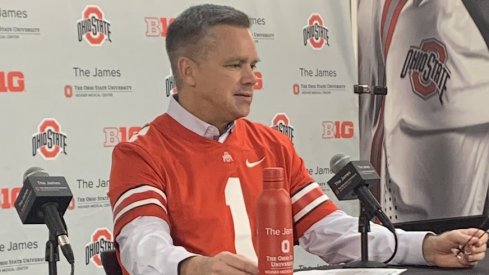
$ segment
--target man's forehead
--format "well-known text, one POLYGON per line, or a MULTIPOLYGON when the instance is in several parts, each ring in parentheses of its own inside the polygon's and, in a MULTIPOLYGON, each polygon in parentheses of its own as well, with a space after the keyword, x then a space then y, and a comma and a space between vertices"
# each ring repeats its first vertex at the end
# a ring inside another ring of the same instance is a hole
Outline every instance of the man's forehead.
POLYGON ((258 55, 254 39, 252 38, 248 28, 243 27, 239 27, 221 24, 209 28, 200 41, 189 46, 183 55, 198 63, 210 61, 220 63, 220 64, 236 62, 243 63, 256 64, 258 59, 258 55), (243 31, 250 35, 250 37, 243 36, 243 31))
POLYGON ((214 31, 212 36, 210 36, 213 41, 215 47, 219 46, 231 49, 231 47, 240 49, 247 48, 256 48, 256 44, 254 39, 249 29, 243 28, 232 27, 230 28, 222 28, 218 30, 214 31))

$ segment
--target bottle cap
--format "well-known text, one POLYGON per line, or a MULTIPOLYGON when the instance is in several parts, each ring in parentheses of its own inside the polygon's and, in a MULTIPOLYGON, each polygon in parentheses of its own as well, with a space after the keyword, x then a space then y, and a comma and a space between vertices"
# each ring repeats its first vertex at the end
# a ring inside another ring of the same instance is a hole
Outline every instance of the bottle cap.
POLYGON ((263 181, 283 181, 284 179, 284 169, 281 167, 268 167, 263 169, 263 181))

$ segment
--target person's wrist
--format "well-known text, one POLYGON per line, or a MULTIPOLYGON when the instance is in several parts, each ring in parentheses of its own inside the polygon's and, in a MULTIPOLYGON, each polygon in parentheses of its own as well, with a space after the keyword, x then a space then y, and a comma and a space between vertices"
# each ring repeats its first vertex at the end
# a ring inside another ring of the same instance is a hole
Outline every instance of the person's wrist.
POLYGON ((427 265, 431 266, 435 265, 435 253, 434 253, 436 249, 435 247, 435 243, 436 235, 432 233, 427 233, 423 241, 422 250, 423 256, 427 264, 427 265))
POLYGON ((180 262, 178 267, 179 271, 178 274, 181 275, 186 275, 201 274, 202 267, 205 262, 208 258, 209 257, 198 255, 194 256, 192 256, 185 259, 180 262))
POLYGON ((198 256, 191 256, 181 261, 180 262, 178 266, 178 273, 179 275, 183 275, 190 274, 189 271, 191 271, 192 260, 196 258, 198 256))

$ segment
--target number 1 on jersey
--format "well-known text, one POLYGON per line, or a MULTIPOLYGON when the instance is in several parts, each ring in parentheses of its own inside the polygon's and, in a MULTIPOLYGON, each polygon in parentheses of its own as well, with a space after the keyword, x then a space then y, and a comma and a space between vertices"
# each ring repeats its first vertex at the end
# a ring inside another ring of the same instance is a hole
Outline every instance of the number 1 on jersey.
POLYGON ((257 263, 257 256, 253 246, 250 224, 241 187, 239 178, 232 177, 228 179, 225 189, 226 204, 230 207, 232 217, 234 226, 235 238, 235 245, 236 253, 243 255, 257 263))

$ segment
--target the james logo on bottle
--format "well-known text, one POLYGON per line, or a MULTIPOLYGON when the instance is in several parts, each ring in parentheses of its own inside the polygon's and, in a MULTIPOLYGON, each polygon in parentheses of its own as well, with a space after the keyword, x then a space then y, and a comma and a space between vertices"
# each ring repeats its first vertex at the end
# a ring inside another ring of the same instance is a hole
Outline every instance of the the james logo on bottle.
POLYGON ((282 275, 293 275, 293 238, 292 211, 290 197, 289 193, 284 188, 284 170, 280 167, 272 167, 270 168, 265 168, 263 174, 263 190, 259 197, 257 203, 258 259, 259 275, 266 275, 277 274, 282 275))

